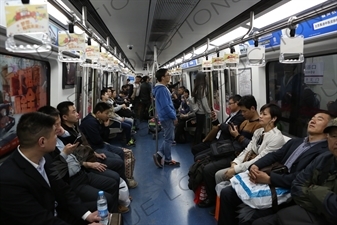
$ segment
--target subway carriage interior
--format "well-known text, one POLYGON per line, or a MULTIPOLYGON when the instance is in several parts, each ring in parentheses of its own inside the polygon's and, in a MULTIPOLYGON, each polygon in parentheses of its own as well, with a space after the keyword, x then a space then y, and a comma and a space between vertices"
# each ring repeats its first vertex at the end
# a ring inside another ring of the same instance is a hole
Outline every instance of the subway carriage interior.
MULTIPOLYGON (((32 1, 28 4, 47 4, 48 17, 48 31, 45 35, 21 32, 26 29, 33 29, 33 25, 19 25, 14 29, 5 16, 5 5, 22 4, 20 0, 14 3, 0 2, 0 67, 1 71, 0 88, 0 160, 4 161, 17 147, 16 126, 22 114, 37 111, 41 106, 50 105, 56 107, 61 101, 70 101, 74 103, 81 119, 90 113, 99 100, 102 88, 111 87, 119 92, 128 79, 132 85, 137 76, 149 76, 152 88, 156 82, 155 73, 160 67, 169 69, 172 84, 179 82, 174 91, 183 86, 192 92, 196 75, 200 71, 205 72, 207 81, 206 94, 210 108, 216 113, 220 122, 224 122, 229 115, 229 97, 235 95, 254 95, 258 108, 267 103, 277 103, 282 109, 279 128, 286 137, 306 137, 307 123, 315 113, 324 109, 337 116, 337 1, 307 0, 304 5, 301 0, 243 0, 239 1, 221 0, 126 0, 109 1, 97 0, 62 0, 32 1), (71 44, 68 49, 61 41, 73 34, 83 33, 83 43, 76 41, 76 49, 71 44), (89 56, 88 46, 95 46, 95 52, 89 56), (19 33, 14 40, 9 28, 19 33), (50 42, 41 42, 45 36, 49 36, 50 42), (39 46, 49 48, 49 51, 42 51, 39 46)), ((175 224, 206 224, 213 225, 218 223, 209 213, 209 208, 199 208, 194 202, 195 195, 188 187, 188 170, 194 162, 191 146, 195 128, 189 123, 184 127, 187 143, 172 145, 172 157, 181 163, 180 167, 158 169, 151 158, 164 139, 162 131, 150 133, 147 120, 138 120, 137 125, 139 129, 134 135, 137 144, 131 148, 136 159, 134 175, 139 187, 129 190, 132 199, 129 212, 122 215, 124 225, 175 224)), ((43 22, 29 13, 17 12, 16 21, 43 22)), ((205 121, 203 135, 213 128, 209 117, 205 121)), ((118 134, 112 143, 123 148, 118 134)), ((149 117, 156 115, 155 111, 149 113, 149 117)))

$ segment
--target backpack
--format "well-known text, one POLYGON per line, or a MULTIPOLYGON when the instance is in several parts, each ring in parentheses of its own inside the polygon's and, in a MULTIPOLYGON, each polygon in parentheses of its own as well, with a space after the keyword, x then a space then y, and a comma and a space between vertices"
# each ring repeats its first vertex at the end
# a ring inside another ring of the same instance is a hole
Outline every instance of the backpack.
POLYGON ((203 177, 202 175, 204 167, 211 162, 211 158, 208 156, 200 160, 196 161, 189 169, 188 176, 189 176, 188 183, 188 188, 191 190, 195 191, 202 182, 203 181, 203 177))

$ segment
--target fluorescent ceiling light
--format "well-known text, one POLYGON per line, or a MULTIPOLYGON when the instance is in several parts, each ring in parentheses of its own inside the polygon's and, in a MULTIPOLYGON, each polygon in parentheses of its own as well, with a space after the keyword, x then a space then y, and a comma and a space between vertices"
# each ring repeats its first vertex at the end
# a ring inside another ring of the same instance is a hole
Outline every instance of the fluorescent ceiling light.
MULTIPOLYGON (((220 46, 231 41, 240 37, 241 37, 247 33, 248 29, 241 27, 239 27, 234 30, 228 33, 227 33, 222 36, 218 38, 213 41, 212 41, 209 43, 216 46, 220 46)), ((213 48, 215 47, 211 46, 209 47, 213 47, 213 48)))
POLYGON ((181 63, 182 62, 182 58, 180 58, 176 60, 177 63, 181 63))
POLYGON ((68 25, 68 20, 66 16, 61 13, 61 12, 48 2, 47 5, 48 13, 55 18, 60 22, 64 24, 64 25, 68 25))
MULTIPOLYGON (((327 0, 293 0, 265 14, 254 20, 254 27, 259 28, 261 28, 281 20, 297 14, 310 8, 321 4, 327 1, 327 0)), ((251 23, 247 23, 248 26, 251 23)))
POLYGON ((183 60, 187 60, 191 58, 192 57, 192 53, 189 53, 185 55, 185 59, 183 60))

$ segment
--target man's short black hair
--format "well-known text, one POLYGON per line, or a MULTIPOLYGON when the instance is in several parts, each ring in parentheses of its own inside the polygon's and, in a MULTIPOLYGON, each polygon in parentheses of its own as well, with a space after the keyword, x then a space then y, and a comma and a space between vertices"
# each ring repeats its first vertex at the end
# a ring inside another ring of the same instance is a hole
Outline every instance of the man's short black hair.
POLYGON ((55 118, 51 116, 41 112, 30 112, 32 113, 27 113, 21 116, 17 126, 17 136, 19 140, 20 146, 23 148, 31 148, 35 146, 38 142, 41 137, 44 137, 49 138, 51 132, 54 128, 54 123, 55 125, 56 120, 55 118))

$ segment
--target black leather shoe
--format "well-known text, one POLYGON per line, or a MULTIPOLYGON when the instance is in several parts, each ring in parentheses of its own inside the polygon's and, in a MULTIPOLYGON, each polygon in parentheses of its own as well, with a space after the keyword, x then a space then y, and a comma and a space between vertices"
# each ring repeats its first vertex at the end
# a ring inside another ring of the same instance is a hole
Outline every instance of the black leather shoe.
POLYGON ((199 204, 198 202, 198 207, 203 208, 207 208, 213 206, 215 206, 215 203, 210 201, 211 200, 207 199, 203 201, 202 200, 199 204))

